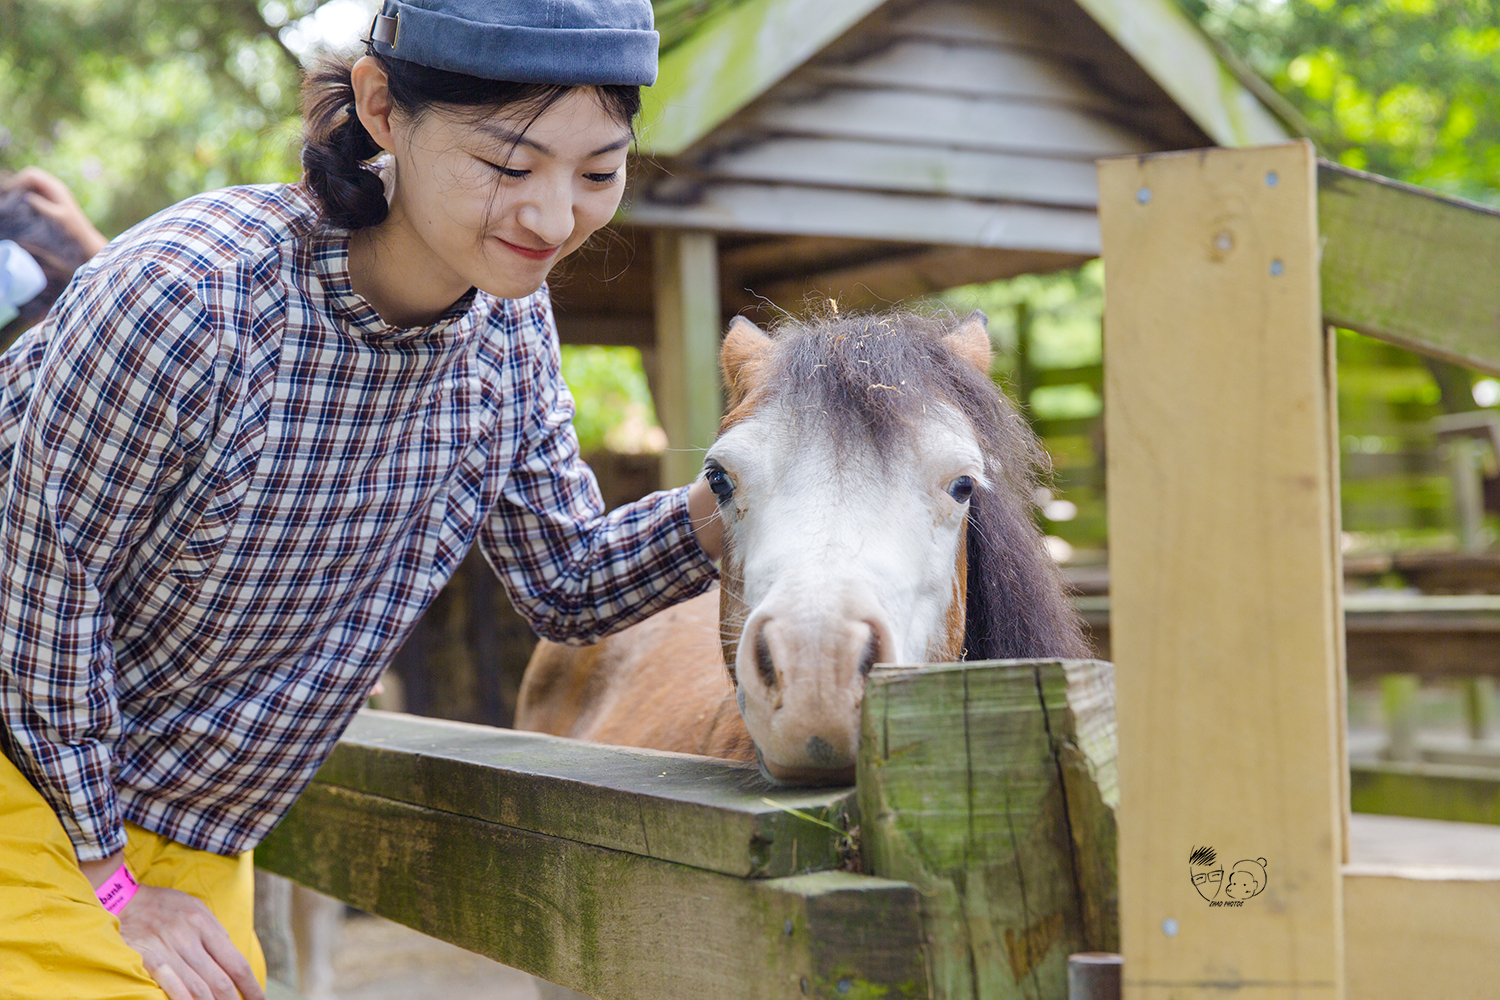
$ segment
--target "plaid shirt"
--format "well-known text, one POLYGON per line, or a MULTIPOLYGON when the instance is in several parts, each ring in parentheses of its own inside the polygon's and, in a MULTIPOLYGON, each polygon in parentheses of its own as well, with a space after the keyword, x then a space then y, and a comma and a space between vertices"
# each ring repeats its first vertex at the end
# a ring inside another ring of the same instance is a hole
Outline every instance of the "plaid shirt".
POLYGON ((195 197, 134 228, 78 274, 49 317, 0 357, 0 730, 4 751, 52 804, 84 861, 106 857, 124 845, 123 818, 192 847, 229 855, 257 844, 291 805, 338 739, 387 661, 477 537, 516 605, 544 636, 580 641, 595 638, 708 588, 715 570, 692 536, 684 490, 660 493, 605 516, 595 479, 579 459, 547 292, 516 301, 471 292, 429 328, 393 329, 350 287, 346 234, 319 234, 310 197, 296 185, 231 189, 195 197))

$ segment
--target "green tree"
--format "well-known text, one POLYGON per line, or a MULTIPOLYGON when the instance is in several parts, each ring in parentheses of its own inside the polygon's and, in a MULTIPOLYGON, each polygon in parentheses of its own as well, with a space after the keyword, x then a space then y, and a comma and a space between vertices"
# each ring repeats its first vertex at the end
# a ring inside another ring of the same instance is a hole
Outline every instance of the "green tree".
POLYGON ((1480 201, 1500 204, 1500 6, 1493 0, 1179 0, 1213 37, 1242 57, 1305 116, 1324 154, 1346 165, 1480 201))

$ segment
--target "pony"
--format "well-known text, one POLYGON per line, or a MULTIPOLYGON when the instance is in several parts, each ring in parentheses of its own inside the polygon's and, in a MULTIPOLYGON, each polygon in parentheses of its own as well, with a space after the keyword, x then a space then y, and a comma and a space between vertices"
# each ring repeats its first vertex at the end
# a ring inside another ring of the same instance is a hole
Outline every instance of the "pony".
POLYGON ((703 474, 717 499, 725 536, 719 587, 586 647, 541 642, 520 683, 516 727, 577 738, 757 762, 766 777, 783 784, 852 784, 865 679, 874 665, 1038 657, 1082 658, 1090 654, 1056 566, 1045 550, 1032 499, 1049 463, 1035 435, 991 379, 987 318, 903 313, 832 313, 763 330, 741 316, 731 321, 719 352, 728 405, 718 437, 706 454, 703 474))

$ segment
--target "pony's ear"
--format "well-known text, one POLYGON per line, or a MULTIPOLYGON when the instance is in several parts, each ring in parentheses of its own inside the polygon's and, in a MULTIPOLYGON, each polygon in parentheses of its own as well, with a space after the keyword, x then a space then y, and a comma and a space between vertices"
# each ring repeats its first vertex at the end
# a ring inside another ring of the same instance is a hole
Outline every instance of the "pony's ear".
POLYGON ((759 377, 771 340, 759 327, 745 317, 736 315, 731 320, 720 351, 720 361, 725 384, 728 391, 728 409, 732 410, 739 405, 759 381, 759 377))
POLYGON ((987 376, 989 375, 992 356, 992 348, 987 329, 988 318, 984 312, 975 309, 959 326, 944 335, 944 342, 955 355, 971 364, 987 376))

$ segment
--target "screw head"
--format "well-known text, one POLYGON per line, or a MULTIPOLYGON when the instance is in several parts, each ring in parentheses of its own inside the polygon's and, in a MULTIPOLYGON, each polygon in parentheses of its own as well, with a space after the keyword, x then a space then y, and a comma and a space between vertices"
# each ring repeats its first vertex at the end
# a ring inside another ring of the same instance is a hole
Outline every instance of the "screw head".
POLYGON ((789 936, 793 934, 794 930, 793 921, 789 918, 784 921, 784 933, 789 936))
POLYGON ((849 992, 851 988, 851 983, 848 979, 838 980, 836 987, 837 991, 841 994, 845 994, 849 992))
POLYGON ((1279 276, 1283 273, 1284 267, 1283 263, 1280 259, 1276 259, 1271 262, 1270 269, 1270 274, 1273 276, 1279 276))
POLYGON ((1268 187, 1274 187, 1278 185, 1279 181, 1279 174, 1274 170, 1268 172, 1265 177, 1265 182, 1268 187))
POLYGON ((1151 189, 1147 187, 1140 187, 1136 193, 1136 200, 1142 205, 1146 204, 1151 200, 1152 194, 1151 189))
POLYGON ((1162 929, 1164 934, 1169 937, 1174 937, 1178 932, 1178 922, 1173 918, 1168 917, 1162 921, 1162 929))

